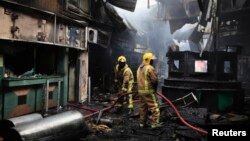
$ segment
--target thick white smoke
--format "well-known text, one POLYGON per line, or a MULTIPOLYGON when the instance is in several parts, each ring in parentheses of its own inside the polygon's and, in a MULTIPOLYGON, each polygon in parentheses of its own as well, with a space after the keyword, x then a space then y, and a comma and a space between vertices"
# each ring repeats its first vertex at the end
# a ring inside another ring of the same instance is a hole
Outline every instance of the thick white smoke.
MULTIPOLYGON (((169 45, 174 43, 174 38, 178 38, 179 36, 184 37, 181 35, 186 35, 185 38, 192 33, 193 29, 188 28, 188 30, 182 29, 184 30, 178 30, 177 33, 171 34, 170 26, 169 21, 165 17, 169 16, 165 4, 164 7, 161 3, 156 0, 142 0, 137 0, 136 8, 134 12, 127 11, 116 7, 118 13, 124 20, 124 21, 132 32, 136 32, 139 37, 146 38, 146 42, 141 45, 141 41, 138 41, 138 47, 143 47, 147 48, 143 51, 150 51, 154 53, 158 57, 158 62, 155 67, 158 71, 159 76, 160 84, 162 84, 164 79, 168 77, 168 68, 166 54, 168 50, 169 45)), ((176 9, 173 11, 178 13, 178 11, 183 12, 183 9, 176 9)), ((186 44, 184 50, 188 50, 186 44)), ((173 2, 170 0, 166 0, 166 1, 173 2)), ((187 26, 190 27, 194 28, 194 26, 187 26)))

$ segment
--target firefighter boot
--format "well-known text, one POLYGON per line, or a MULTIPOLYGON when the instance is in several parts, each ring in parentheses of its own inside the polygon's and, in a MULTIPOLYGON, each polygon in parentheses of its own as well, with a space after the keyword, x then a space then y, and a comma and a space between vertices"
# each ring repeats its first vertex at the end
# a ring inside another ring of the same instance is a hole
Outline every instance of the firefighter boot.
POLYGON ((128 116, 132 116, 134 113, 134 112, 133 108, 129 108, 127 114, 128 116))

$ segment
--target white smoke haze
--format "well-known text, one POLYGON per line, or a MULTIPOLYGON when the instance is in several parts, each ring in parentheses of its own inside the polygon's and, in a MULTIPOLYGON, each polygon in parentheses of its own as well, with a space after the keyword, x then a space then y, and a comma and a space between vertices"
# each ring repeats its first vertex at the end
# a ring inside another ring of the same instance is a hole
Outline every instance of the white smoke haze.
MULTIPOLYGON (((148 4, 148 0, 137 0, 136 10, 132 12, 115 7, 118 13, 124 20, 124 22, 132 32, 136 32, 139 37, 143 37, 147 39, 146 43, 142 44, 141 45, 139 40, 136 46, 140 48, 144 46, 147 49, 143 51, 150 51, 156 54, 158 62, 155 67, 158 71, 159 76, 160 84, 162 84, 164 79, 168 77, 168 68, 166 54, 168 50, 169 45, 174 43, 173 39, 180 38, 180 40, 178 40, 179 45, 185 47, 180 50, 190 50, 190 47, 188 47, 188 41, 185 41, 188 37, 193 31, 196 26, 191 24, 187 25, 182 29, 177 30, 175 33, 171 34, 170 25, 168 20, 161 17, 168 17, 169 13, 166 12, 166 7, 161 5, 159 1, 153 0, 149 0, 149 6, 148 4), (183 40, 181 38, 183 38, 184 42, 183 40)), ((174 0, 165 0, 171 2, 174 0)), ((179 11, 176 8, 174 12, 179 11)), ((181 8, 180 11, 184 11, 181 8)))
MULTIPOLYGON (((147 48, 157 54, 158 52, 167 51, 166 49, 170 44, 174 43, 172 39, 178 40, 178 42, 185 42, 191 34, 195 28, 197 24, 190 24, 188 23, 178 30, 171 34, 168 19, 173 19, 176 17, 172 17, 171 14, 181 17, 186 12, 187 16, 189 12, 184 10, 184 7, 188 7, 188 2, 192 2, 196 0, 185 0, 187 1, 179 0, 137 0, 136 8, 134 12, 132 12, 115 7, 119 15, 123 18, 124 22, 131 31, 136 31, 138 36, 147 36, 148 40, 147 48), (163 1, 164 5, 158 1, 163 1)), ((198 9, 198 1, 196 5, 192 4, 192 9, 198 9)))

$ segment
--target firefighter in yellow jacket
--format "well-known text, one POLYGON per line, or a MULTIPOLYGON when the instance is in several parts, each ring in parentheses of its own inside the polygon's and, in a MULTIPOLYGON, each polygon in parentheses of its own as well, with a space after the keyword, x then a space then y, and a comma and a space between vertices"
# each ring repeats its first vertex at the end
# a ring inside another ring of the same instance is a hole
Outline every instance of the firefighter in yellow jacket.
MULTIPOLYGON (((131 114, 133 114, 133 105, 132 94, 131 94, 134 82, 134 78, 133 74, 131 70, 128 66, 126 62, 126 60, 125 56, 119 56, 117 60, 118 64, 115 67, 115 82, 117 83, 118 87, 119 90, 117 91, 124 93, 131 93, 129 94, 128 94, 127 99, 128 107, 127 107, 129 111, 128 112, 129 116, 131 114)), ((122 100, 120 101, 119 101, 118 105, 123 103, 123 100, 122 100)))
POLYGON ((140 117, 139 121, 140 123, 140 127, 145 127, 147 118, 148 112, 151 112, 152 116, 151 121, 151 128, 155 128, 160 126, 159 122, 160 114, 159 105, 158 100, 156 94, 157 85, 158 80, 156 72, 153 66, 153 60, 157 58, 151 53, 145 53, 143 56, 143 62, 139 67, 137 71, 137 77, 138 93, 140 101, 140 113, 139 111, 140 117))

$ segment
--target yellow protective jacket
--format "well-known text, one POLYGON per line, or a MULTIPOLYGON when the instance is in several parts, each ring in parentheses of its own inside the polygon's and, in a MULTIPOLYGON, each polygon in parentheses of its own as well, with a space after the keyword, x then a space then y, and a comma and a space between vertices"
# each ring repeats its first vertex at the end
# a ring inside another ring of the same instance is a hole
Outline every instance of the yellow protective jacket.
POLYGON ((156 88, 158 80, 156 71, 155 71, 154 67, 148 64, 144 64, 140 65, 137 71, 137 77, 138 93, 139 95, 150 94, 154 93, 155 91, 156 93, 156 88))
POLYGON ((115 81, 118 81, 118 83, 120 91, 122 91, 130 93, 132 90, 134 81, 134 77, 132 72, 130 68, 129 68, 127 64, 120 70, 119 69, 119 65, 117 64, 115 68, 115 81))

